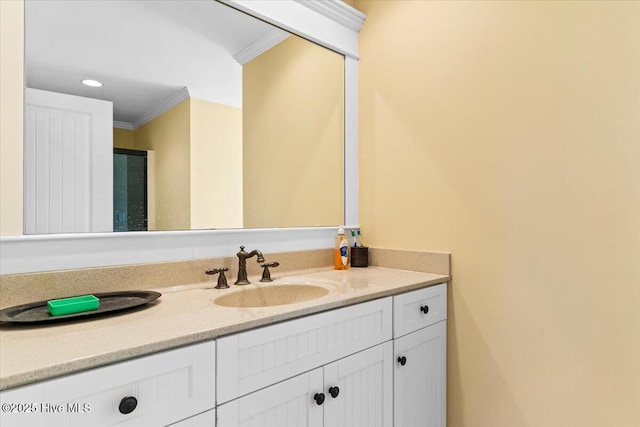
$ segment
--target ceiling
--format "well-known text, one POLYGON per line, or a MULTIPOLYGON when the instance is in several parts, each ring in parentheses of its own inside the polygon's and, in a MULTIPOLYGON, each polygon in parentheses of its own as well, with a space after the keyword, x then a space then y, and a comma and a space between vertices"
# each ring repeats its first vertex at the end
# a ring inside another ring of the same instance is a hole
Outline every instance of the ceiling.
POLYGON ((189 96, 233 106, 240 107, 242 98, 242 66, 233 56, 264 39, 280 33, 282 39, 287 36, 285 32, 213 0, 162 0, 158 1, 122 0, 25 0, 25 70, 27 87, 112 101, 114 105, 114 121, 134 125, 164 102, 188 91, 189 96), (96 79, 105 85, 100 88, 90 88, 81 84, 82 79, 96 79))

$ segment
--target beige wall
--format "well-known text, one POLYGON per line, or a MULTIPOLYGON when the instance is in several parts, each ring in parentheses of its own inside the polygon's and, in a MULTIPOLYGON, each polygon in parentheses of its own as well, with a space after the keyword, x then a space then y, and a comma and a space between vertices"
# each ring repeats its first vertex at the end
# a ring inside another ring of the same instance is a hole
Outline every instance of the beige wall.
POLYGON ((126 129, 117 128, 113 128, 113 144, 114 148, 127 149, 136 149, 135 144, 135 131, 126 129))
POLYGON ((452 427, 640 427, 640 2, 502 2, 356 1, 356 6, 368 15, 361 34, 360 90, 361 225, 370 246, 452 252, 453 280, 450 294, 448 365, 448 425, 452 427))
POLYGON ((114 129, 114 147, 151 151, 149 177, 150 216, 155 209, 155 216, 149 219, 149 230, 225 228, 242 228, 242 113, 240 109, 193 98, 186 100, 134 131, 114 129))
POLYGON ((291 37, 243 66, 244 227, 282 227, 341 224, 344 220, 344 177, 343 173, 344 133, 344 72, 343 57, 296 37, 291 37))
POLYGON ((22 158, 23 136, 23 121, 24 55, 23 51, 24 15, 24 4, 22 0, 8 1, 1 0, 0 5, 0 182, 0 235, 21 235, 23 231, 23 197, 22 188, 23 179, 22 158))
POLYGON ((135 148, 143 150, 153 150, 155 166, 154 178, 155 186, 155 230, 190 229, 190 200, 191 196, 190 163, 190 100, 187 99, 163 114, 135 130, 135 148))
POLYGON ((242 109, 192 98, 191 103, 191 143, 190 147, 191 165, 191 227, 195 229, 222 228, 243 228, 242 189, 242 109))

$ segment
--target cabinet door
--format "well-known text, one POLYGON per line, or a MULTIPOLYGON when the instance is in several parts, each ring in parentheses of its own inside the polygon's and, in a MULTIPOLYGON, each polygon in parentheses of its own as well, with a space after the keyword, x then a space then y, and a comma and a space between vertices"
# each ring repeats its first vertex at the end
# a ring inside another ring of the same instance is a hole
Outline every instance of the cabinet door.
POLYGON ((394 340, 394 427, 446 427, 446 320, 420 330, 394 340))
POLYGON ((325 386, 324 393, 326 397, 324 413, 326 426, 337 427, 391 427, 393 422, 392 410, 393 392, 393 346, 391 341, 345 358, 325 366, 325 386), (336 398, 332 397, 331 391, 336 394, 336 398))
POLYGON ((317 404, 314 398, 316 393, 322 393, 323 383, 323 376, 322 367, 250 394, 217 407, 218 427, 323 427, 323 407, 317 404))

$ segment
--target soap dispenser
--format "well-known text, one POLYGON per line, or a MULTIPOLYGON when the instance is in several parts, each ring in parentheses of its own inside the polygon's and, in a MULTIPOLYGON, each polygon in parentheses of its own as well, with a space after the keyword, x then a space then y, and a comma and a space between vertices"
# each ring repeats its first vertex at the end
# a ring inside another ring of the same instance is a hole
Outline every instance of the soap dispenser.
POLYGON ((340 226, 337 237, 336 237, 334 253, 334 266, 336 270, 343 270, 349 268, 349 245, 347 240, 345 236, 344 227, 340 226))

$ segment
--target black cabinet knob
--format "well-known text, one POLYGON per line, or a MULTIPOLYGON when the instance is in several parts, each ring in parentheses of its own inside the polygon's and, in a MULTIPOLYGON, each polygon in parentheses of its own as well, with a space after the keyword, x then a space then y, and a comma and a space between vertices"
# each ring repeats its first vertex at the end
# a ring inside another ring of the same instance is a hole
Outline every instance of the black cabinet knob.
POLYGON ((401 366, 404 366, 405 365, 407 360, 405 356, 400 356, 402 357, 398 357, 397 361, 399 362, 401 366))
POLYGON ((332 398, 336 398, 339 394, 339 387, 335 386, 336 387, 330 387, 329 390, 328 390, 332 398))
POLYGON ((120 401, 119 408, 118 407, 119 411, 121 414, 128 414, 132 412, 136 409, 137 405, 137 400, 136 398, 132 396, 127 396, 129 397, 125 397, 120 401))
POLYGON ((323 404, 325 400, 325 396, 324 393, 317 393, 314 395, 314 399, 317 405, 321 405, 323 404))
POLYGON ((426 305, 420 307, 420 311, 424 313, 425 314, 427 314, 429 310, 429 307, 426 305))

